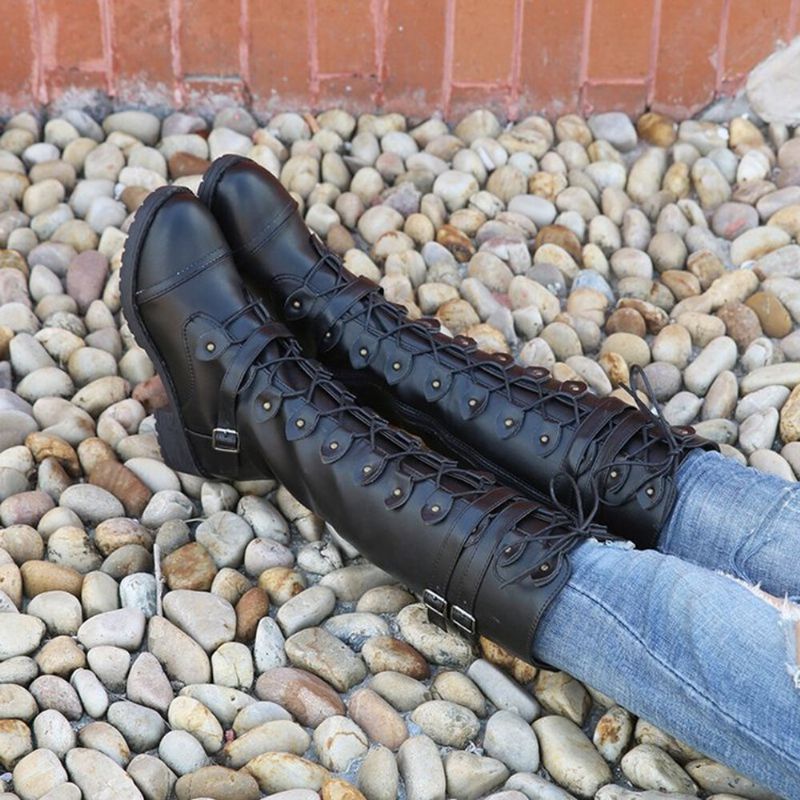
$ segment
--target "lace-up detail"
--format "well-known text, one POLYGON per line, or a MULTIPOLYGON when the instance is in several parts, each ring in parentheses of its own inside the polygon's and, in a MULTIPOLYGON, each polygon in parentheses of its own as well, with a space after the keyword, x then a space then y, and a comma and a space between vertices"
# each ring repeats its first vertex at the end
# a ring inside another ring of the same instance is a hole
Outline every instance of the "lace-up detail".
POLYGON ((613 489, 603 494, 602 503, 612 506, 627 502, 629 494, 637 493, 643 489, 647 498, 654 498, 656 493, 655 482, 663 478, 672 479, 680 463, 680 456, 684 449, 683 437, 691 436, 694 432, 692 427, 673 428, 666 420, 656 399, 654 390, 644 370, 635 364, 630 370, 631 386, 623 386, 624 390, 631 396, 645 421, 640 431, 640 443, 627 447, 622 457, 618 455, 609 462, 595 465, 589 473, 595 487, 605 483, 608 489, 610 482, 622 483, 623 474, 638 466, 643 468, 641 477, 619 500, 613 496, 613 489), (641 384, 650 404, 645 403, 636 389, 637 378, 641 384), (660 452, 656 457, 652 457, 656 449, 660 452))

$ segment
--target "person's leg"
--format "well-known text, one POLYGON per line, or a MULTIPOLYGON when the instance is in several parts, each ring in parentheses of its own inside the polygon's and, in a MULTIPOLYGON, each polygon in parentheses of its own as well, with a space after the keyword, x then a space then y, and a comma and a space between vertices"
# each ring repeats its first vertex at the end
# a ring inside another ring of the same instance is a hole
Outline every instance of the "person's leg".
POLYGON ((533 646, 534 656, 565 671, 614 698, 620 704, 706 754, 760 782, 789 800, 800 800, 800 688, 796 647, 800 609, 783 600, 779 609, 730 578, 654 551, 635 551, 588 541, 572 552, 573 574, 541 621, 533 646))
POLYGON ((709 568, 725 572, 746 582, 759 585, 770 593, 791 598, 800 596, 800 486, 741 465, 714 452, 694 452, 681 465, 677 476, 678 494, 673 510, 659 538, 659 550, 709 568))

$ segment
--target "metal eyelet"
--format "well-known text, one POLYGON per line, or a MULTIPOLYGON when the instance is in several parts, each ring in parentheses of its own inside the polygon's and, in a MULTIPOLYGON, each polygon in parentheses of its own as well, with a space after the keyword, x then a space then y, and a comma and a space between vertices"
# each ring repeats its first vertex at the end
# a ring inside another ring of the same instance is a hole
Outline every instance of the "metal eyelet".
POLYGON ((504 420, 504 424, 506 428, 511 428, 514 424, 514 420, 510 418, 507 418, 504 420))
POLYGON ((295 299, 291 304, 294 309, 300 309, 302 304, 300 300, 295 299))
POLYGON ((303 428, 305 425, 305 420, 301 418, 301 419, 296 420, 296 424, 295 422, 297 428, 303 428))
POLYGON ((396 497, 400 497, 402 494, 402 489, 398 487, 393 490, 392 494, 396 497))
POLYGON ((611 479, 615 479, 619 476, 619 472, 617 470, 614 470, 610 471, 609 476, 611 479))
POLYGON ((478 400, 474 398, 470 398, 472 399, 469 399, 468 404, 471 408, 475 408, 478 404, 478 400))
POLYGON ((367 356, 369 351, 365 348, 361 347, 359 351, 359 355, 363 357, 367 356))
POLYGON ((655 494, 655 490, 652 486, 645 488, 645 492, 648 497, 653 497, 655 494))
POLYGON ((547 563, 543 563, 539 568, 539 572, 544 574, 550 571, 550 565, 547 563))
POLYGON ((441 508, 439 505, 434 505, 432 506, 431 507, 431 512, 435 514, 440 512, 441 508))
POLYGON ((329 340, 330 339, 332 334, 331 333, 330 331, 329 331, 325 333, 323 337, 325 340, 329 340))
POLYGON ((373 469, 374 468, 370 465, 365 465, 362 469, 362 473, 366 475, 368 475, 372 473, 373 469))
POLYGON ((211 353, 215 351, 216 347, 216 345, 212 342, 208 342, 205 347, 206 350, 211 353))
POLYGON ((271 401, 264 401, 262 404, 262 408, 266 411, 272 410, 271 409, 272 405, 271 401))
POLYGON ((545 434, 544 434, 539 437, 540 443, 545 444, 549 443, 550 439, 549 435, 545 434))
POLYGON ((513 547, 511 546, 506 546, 503 551, 504 555, 511 555, 513 552, 513 547))
POLYGON ((392 365, 392 369, 395 371, 399 371, 401 368, 401 363, 396 361, 392 365))
POLYGON ((431 386, 435 389, 437 389, 441 387, 441 381, 437 379, 436 379, 434 380, 433 380, 431 386))
POLYGON ((334 441, 330 443, 329 448, 330 450, 334 451, 338 449, 339 445, 338 441, 334 441))

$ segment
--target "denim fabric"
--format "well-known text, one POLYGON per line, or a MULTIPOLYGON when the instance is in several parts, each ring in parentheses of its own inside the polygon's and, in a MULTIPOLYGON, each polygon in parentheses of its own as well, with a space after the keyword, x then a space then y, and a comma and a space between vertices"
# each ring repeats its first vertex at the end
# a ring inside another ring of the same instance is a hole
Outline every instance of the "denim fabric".
POLYGON ((714 570, 722 571, 749 583, 757 584, 771 594, 796 598, 800 595, 800 485, 745 467, 715 452, 698 451, 691 454, 681 466, 677 475, 678 492, 676 504, 660 538, 659 550, 714 570))
MULTIPOLYGON (((571 553, 572 576, 542 619, 534 641, 534 656, 571 674, 614 698, 618 703, 703 752, 772 789, 788 800, 800 800, 800 690, 795 685, 795 623, 787 609, 778 609, 735 580, 656 551, 633 551, 588 540, 571 553)), ((710 469, 726 464, 708 460, 710 469)), ((745 525, 760 515, 748 513, 745 525)), ((737 505, 748 506, 747 502, 737 498, 737 505)), ((758 477, 747 471, 750 481, 758 477)), ((774 496, 772 506, 781 507, 774 496)))

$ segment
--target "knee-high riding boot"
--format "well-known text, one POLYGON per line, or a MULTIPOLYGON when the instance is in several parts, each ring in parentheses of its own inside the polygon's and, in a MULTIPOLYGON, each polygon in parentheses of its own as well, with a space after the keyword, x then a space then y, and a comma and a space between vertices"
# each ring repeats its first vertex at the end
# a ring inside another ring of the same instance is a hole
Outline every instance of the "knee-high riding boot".
POLYGON ((675 474, 681 461, 694 448, 716 449, 716 445, 697 436, 691 428, 672 428, 642 405, 638 410, 614 398, 597 398, 580 382, 555 382, 544 368, 519 368, 510 357, 482 354, 471 339, 441 335, 434 320, 409 321, 402 308, 385 300, 374 282, 352 275, 305 225, 291 196, 271 174, 245 157, 226 156, 217 160, 205 175, 199 197, 210 208, 233 249, 238 268, 275 315, 288 324, 308 353, 317 356, 360 398, 398 424, 411 429, 468 465, 491 470, 505 483, 534 498, 543 499, 555 477, 567 473, 577 481, 583 504, 589 506, 599 491, 602 519, 612 532, 646 548, 655 546, 675 499, 675 474))
POLYGON ((188 190, 168 186, 154 192, 138 210, 126 244, 122 269, 122 298, 126 318, 139 344, 147 351, 163 381, 171 402, 171 412, 158 416, 157 426, 166 462, 177 469, 220 477, 242 471, 251 476, 269 471, 372 561, 421 594, 433 621, 472 636, 481 632, 529 661, 537 623, 570 575, 569 551, 588 536, 607 538, 604 528, 521 496, 486 474, 467 470, 425 447, 418 438, 394 428, 375 413, 364 408, 316 362, 306 360, 286 327, 270 319, 262 304, 250 301, 223 236, 210 213, 188 190))

